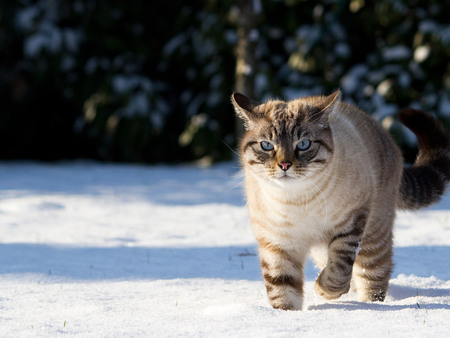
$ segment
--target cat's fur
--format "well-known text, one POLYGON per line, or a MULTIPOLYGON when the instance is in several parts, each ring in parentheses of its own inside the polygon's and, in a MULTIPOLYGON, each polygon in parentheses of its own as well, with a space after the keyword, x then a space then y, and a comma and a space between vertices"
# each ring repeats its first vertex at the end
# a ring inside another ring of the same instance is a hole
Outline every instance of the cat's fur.
POLYGON ((326 299, 334 299, 349 291, 351 285, 361 301, 384 301, 392 268, 393 226, 396 208, 415 209, 426 206, 439 200, 450 178, 450 136, 433 117, 420 111, 409 109, 400 113, 400 120, 417 135, 420 151, 415 164, 404 169, 401 152, 389 135, 376 121, 354 106, 341 102, 339 91, 329 96, 312 96, 286 102, 277 100, 258 103, 238 93, 233 93, 232 100, 237 115, 244 120, 246 130, 241 143, 241 159, 245 174, 245 182, 250 221, 259 246, 260 262, 269 300, 274 308, 297 310, 302 308, 303 288, 303 267, 307 255, 311 254, 321 272, 315 283, 315 291, 326 299), (301 147, 308 149, 301 150, 296 147, 302 140, 301 147))

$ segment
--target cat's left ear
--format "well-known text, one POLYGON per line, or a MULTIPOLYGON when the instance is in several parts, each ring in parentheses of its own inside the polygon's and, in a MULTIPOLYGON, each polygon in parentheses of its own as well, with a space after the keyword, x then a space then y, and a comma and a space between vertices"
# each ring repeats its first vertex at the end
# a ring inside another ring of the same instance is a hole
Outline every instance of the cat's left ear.
POLYGON ((318 106, 321 110, 321 112, 327 113, 332 112, 335 108, 341 101, 341 93, 339 89, 333 93, 329 96, 323 97, 323 99, 319 101, 318 106))
POLYGON ((262 117, 262 114, 255 112, 255 108, 259 105, 259 103, 249 98, 242 94, 238 93, 233 93, 231 99, 233 105, 236 113, 238 117, 242 119, 247 130, 251 128, 256 121, 262 117))

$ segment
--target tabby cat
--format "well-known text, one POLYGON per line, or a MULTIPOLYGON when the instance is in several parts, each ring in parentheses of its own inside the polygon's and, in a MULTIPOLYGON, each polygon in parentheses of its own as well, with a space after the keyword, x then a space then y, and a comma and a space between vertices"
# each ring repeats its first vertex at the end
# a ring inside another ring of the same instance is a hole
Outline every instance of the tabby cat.
POLYGON ((305 260, 310 253, 321 271, 315 283, 315 292, 327 299, 335 299, 353 289, 361 301, 383 301, 387 292, 392 266, 393 226, 396 209, 417 209, 438 201, 450 178, 450 136, 433 117, 419 110, 407 109, 400 112, 400 120, 418 137, 419 153, 413 166, 404 168, 401 152, 389 135, 378 123, 361 110, 340 100, 340 91, 327 96, 312 96, 289 101, 273 100, 260 104, 239 93, 233 93, 232 100, 237 115, 244 120, 246 130, 241 143, 241 159, 245 174, 246 193, 251 225, 258 243, 261 267, 270 304, 275 308, 287 310, 298 310, 302 308, 305 260))

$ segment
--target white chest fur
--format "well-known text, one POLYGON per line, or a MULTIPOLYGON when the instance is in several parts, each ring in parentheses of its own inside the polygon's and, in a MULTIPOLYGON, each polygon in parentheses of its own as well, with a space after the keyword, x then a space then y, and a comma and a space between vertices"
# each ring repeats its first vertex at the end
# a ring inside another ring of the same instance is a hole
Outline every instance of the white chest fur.
POLYGON ((284 246, 298 246, 299 241, 311 243, 323 241, 331 229, 342 220, 345 215, 340 207, 340 203, 334 202, 337 198, 335 194, 336 188, 332 180, 317 181, 309 179, 304 181, 298 180, 287 180, 279 184, 264 181, 257 179, 247 179, 247 192, 250 216, 253 230, 257 238, 265 238, 284 246))

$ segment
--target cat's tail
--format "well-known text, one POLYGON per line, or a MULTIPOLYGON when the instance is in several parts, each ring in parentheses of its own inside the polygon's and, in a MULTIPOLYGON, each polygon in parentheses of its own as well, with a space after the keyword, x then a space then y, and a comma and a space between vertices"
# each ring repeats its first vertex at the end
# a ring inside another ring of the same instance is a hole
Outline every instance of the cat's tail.
POLYGON ((402 110, 399 114, 400 121, 411 130, 415 133, 418 141, 419 152, 415 162, 412 166, 404 167, 397 206, 400 209, 416 209, 428 206, 438 201, 445 191, 447 184, 450 180, 450 135, 438 121, 434 117, 419 110, 408 108, 402 110))

